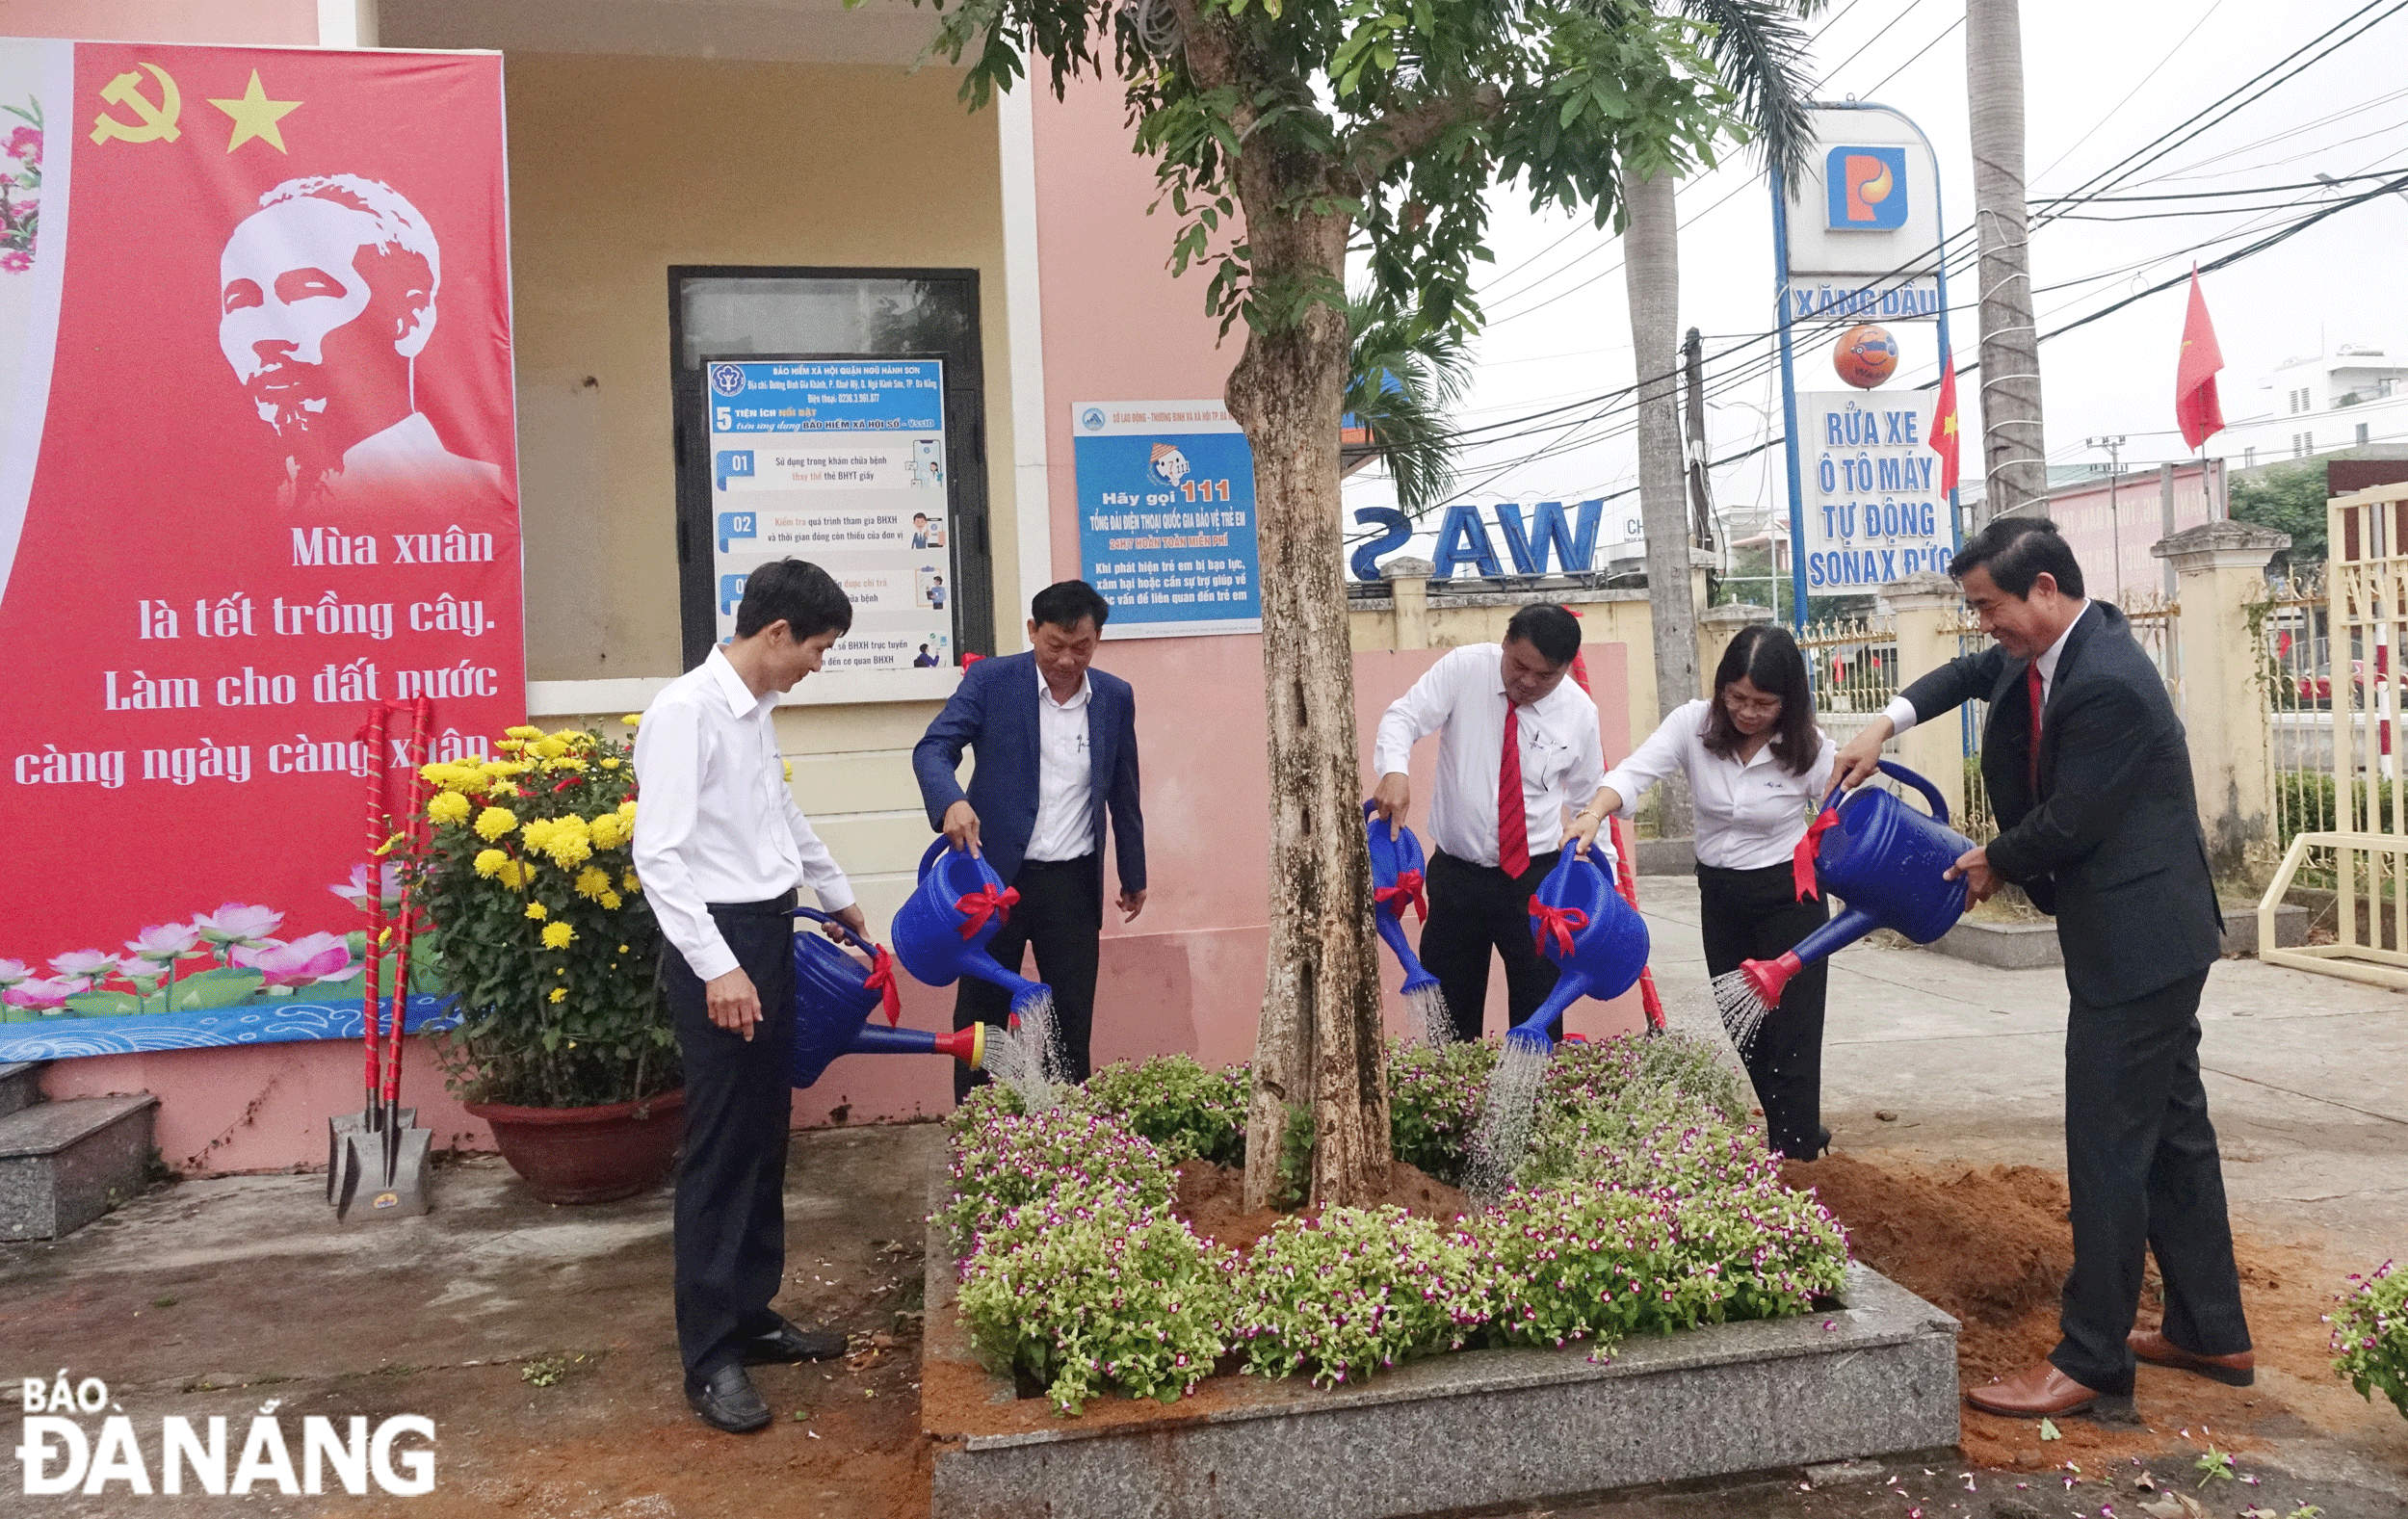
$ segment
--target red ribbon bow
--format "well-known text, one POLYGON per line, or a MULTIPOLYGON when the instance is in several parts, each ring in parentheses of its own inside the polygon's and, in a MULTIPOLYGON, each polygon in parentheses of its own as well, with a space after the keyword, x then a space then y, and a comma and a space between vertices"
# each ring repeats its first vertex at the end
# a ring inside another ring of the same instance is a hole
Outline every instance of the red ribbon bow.
POLYGON ((881 1006, 891 1028, 900 1022, 900 996, 894 971, 894 961, 888 951, 882 946, 872 944, 873 964, 864 982, 865 988, 878 990, 881 995, 881 1006))
POLYGON ((1419 913, 1422 921, 1426 922, 1426 906, 1424 873, 1413 870, 1400 871, 1394 885, 1375 889, 1374 901, 1384 906, 1395 904, 1389 910, 1400 920, 1407 904, 1411 904, 1419 913))
POLYGON ((1819 812, 1809 825, 1794 850, 1793 858, 1794 900, 1801 901, 1819 895, 1816 864, 1820 836, 1839 821, 1838 809, 1831 808, 1819 812))
POLYGON ((1008 921, 1009 910, 1020 899, 1015 888, 1005 887, 1000 892, 983 888, 958 898, 955 907, 966 916, 958 931, 964 941, 973 938, 992 917, 1008 921))
POLYGON ((1572 933, 1586 928, 1589 920, 1584 911, 1575 908, 1558 909, 1548 905, 1533 894, 1529 901, 1529 911, 1535 921, 1534 947, 1544 954, 1548 937, 1552 932, 1559 955, 1569 956, 1573 950, 1572 933))

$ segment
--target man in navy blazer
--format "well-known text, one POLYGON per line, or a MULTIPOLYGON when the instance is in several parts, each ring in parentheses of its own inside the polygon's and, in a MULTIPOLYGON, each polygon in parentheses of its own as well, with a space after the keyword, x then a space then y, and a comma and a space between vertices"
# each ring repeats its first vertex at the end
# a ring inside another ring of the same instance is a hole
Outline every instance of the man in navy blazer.
MULTIPOLYGON (((999 963, 1018 971, 1028 948, 1035 951, 1038 977, 1052 988, 1067 1079, 1084 1082, 1087 1075, 1104 899, 1103 849, 1109 814, 1120 885, 1116 905, 1131 922, 1143 907, 1146 878, 1133 692, 1125 680, 1089 667, 1111 610, 1104 597, 1084 581, 1051 585, 1034 598, 1028 627, 1031 652, 979 661, 966 668, 958 688, 914 749, 913 764, 931 827, 945 834, 955 849, 980 853, 1019 899, 988 949, 999 963), (965 748, 975 751, 974 773, 966 796, 955 776, 965 748)), ((1010 1007, 1002 987, 966 976, 958 983, 954 1027, 1007 1024, 1010 1007)), ((985 1076, 956 1069, 956 1100, 985 1076)))

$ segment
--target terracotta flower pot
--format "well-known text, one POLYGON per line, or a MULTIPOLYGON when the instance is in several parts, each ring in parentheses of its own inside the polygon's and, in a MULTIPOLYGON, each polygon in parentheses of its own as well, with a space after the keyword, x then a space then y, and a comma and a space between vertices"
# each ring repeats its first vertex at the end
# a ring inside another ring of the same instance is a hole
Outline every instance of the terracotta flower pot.
POLYGON ((657 1183, 667 1174, 676 1158, 683 1133, 683 1089, 637 1102, 568 1110, 470 1102, 465 1110, 491 1125, 501 1154, 537 1198, 564 1204, 599 1202, 628 1196, 657 1183))

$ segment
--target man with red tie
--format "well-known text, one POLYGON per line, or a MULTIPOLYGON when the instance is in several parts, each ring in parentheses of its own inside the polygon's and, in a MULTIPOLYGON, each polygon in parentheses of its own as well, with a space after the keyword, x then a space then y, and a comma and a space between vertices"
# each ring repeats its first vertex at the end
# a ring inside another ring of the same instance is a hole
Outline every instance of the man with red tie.
POLYGON ((2056 920, 2070 1004, 2065 1042, 2067 1166, 2075 1262, 2062 1295, 2060 1344, 2039 1365, 1964 1395, 1976 1409, 2016 1418, 2060 1416, 2098 1404, 2128 1405, 2137 1359, 2245 1387, 2255 1367, 2238 1282, 2216 1139, 2201 1077, 2199 1001, 2220 949, 2221 916, 2198 815, 2186 735, 2159 672, 2115 606, 2085 598, 2081 566, 2049 519, 2003 516, 1977 534, 1949 566, 1993 645, 1923 675, 1836 756, 1837 773, 1851 786, 1868 779, 1888 737, 1976 699, 1989 703, 1980 763, 2000 832, 1954 863, 1976 903, 2009 880, 2056 920), (2134 1329, 2147 1255, 2157 1257, 2165 1308, 2159 1327, 2134 1329))
POLYGON ((1593 839, 1603 815, 1588 808, 1603 783, 1604 768, 1597 711, 1588 694, 1565 679, 1582 642, 1579 621, 1561 605, 1523 607, 1509 621, 1503 642, 1457 647, 1440 659, 1380 720, 1374 754, 1379 777, 1373 800, 1377 819, 1402 824, 1410 809, 1408 764, 1411 746, 1433 731, 1440 733, 1437 781, 1426 829, 1432 847, 1426 881, 1430 905, 1419 947, 1420 958, 1439 982, 1461 1040, 1480 1037, 1492 949, 1505 962, 1509 1024, 1527 1020, 1553 988, 1558 972, 1534 947, 1529 901, 1567 842, 1593 839), (1578 806, 1582 812, 1567 827, 1566 813, 1578 806))

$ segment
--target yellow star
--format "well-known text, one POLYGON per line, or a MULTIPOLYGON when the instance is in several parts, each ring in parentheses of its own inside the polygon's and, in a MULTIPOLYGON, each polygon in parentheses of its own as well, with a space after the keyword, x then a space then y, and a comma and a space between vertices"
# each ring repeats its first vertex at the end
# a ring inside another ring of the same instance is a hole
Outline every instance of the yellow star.
POLYGON ((257 70, 252 69, 246 93, 239 98, 223 99, 212 98, 209 102, 228 116, 235 124, 227 149, 229 153, 253 137, 264 141, 282 152, 286 151, 278 124, 280 118, 302 103, 297 100, 287 101, 273 100, 266 97, 257 70))

